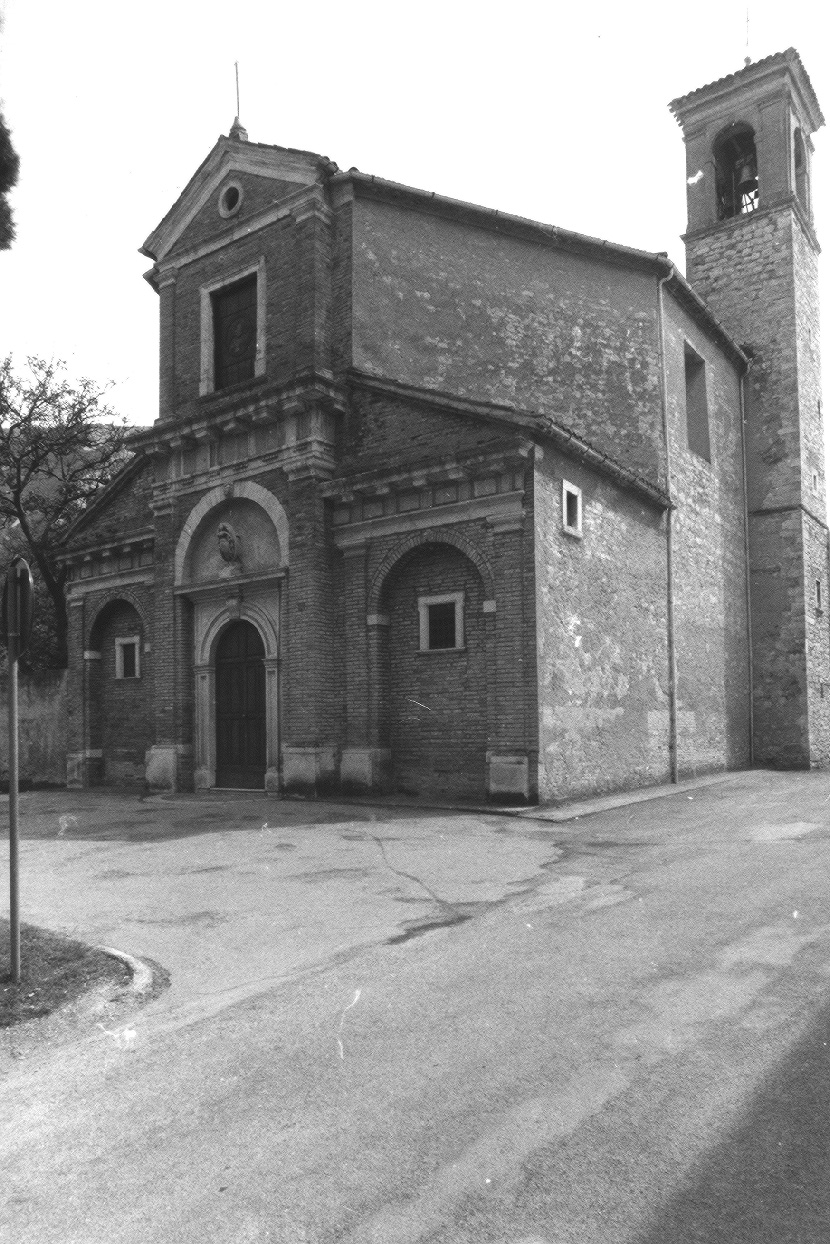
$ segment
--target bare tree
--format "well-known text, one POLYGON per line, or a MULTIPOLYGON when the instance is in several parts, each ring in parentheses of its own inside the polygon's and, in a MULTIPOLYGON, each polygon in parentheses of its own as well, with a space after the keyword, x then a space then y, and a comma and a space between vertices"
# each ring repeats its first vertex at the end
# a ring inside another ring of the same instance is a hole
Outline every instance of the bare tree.
POLYGON ((131 455, 126 445, 127 426, 104 401, 105 390, 89 379, 69 382, 62 362, 28 358, 26 373, 17 374, 9 357, 0 364, 0 526, 5 527, 4 545, 29 557, 50 601, 54 615, 54 635, 50 663, 62 667, 67 664, 67 609, 65 597, 66 568, 57 559, 60 543, 70 525, 131 455))

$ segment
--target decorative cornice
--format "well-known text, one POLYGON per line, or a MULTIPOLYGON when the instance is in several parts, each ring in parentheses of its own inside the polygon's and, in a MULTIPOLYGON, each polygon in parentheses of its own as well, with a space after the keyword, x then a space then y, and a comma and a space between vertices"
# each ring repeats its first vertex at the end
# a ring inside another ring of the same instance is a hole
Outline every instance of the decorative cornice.
POLYGON ((349 524, 333 529, 333 541, 338 548, 345 550, 379 538, 480 520, 486 520, 497 526, 506 523, 511 527, 519 523, 523 516, 522 502, 524 494, 520 492, 511 492, 433 507, 404 514, 391 515, 349 524))
POLYGON ((786 75, 791 77, 794 89, 801 99, 806 117, 815 131, 825 123, 817 97, 798 53, 793 47, 783 52, 776 53, 749 64, 737 71, 675 99, 669 105, 679 124, 684 125, 688 116, 711 105, 713 101, 721 102, 726 95, 774 83, 776 78, 786 75))

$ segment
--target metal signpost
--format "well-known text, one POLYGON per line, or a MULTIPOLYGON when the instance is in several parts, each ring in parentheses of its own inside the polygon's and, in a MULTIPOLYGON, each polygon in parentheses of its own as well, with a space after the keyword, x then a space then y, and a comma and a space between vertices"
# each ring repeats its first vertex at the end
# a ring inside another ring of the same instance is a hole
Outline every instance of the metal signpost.
POLYGON ((9 811, 10 877, 10 947, 11 975, 13 983, 19 984, 21 975, 20 949, 18 792, 18 659, 28 646, 32 627, 34 593, 32 576, 28 563, 21 557, 15 557, 9 566, 2 597, 2 617, 0 621, 0 635, 8 650, 9 682, 9 811))

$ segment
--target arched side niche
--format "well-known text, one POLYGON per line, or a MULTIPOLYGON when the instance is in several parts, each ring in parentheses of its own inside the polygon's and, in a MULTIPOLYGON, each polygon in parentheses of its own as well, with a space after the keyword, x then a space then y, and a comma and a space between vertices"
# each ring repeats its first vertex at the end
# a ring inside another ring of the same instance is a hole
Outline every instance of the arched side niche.
POLYGON ((717 218, 721 220, 737 217, 755 211, 759 205, 759 190, 758 165, 754 131, 747 123, 737 122, 729 126, 718 135, 713 144, 712 151, 716 174, 717 218))
POLYGON ((146 754, 153 741, 152 722, 151 664, 146 625, 140 605, 131 593, 124 592, 104 603, 91 622, 85 651, 88 736, 89 782, 94 785, 140 786, 144 782, 146 754))
POLYGON ((415 532, 401 539, 388 551, 377 568, 373 576, 368 599, 368 614, 377 614, 381 609, 381 598, 386 580, 397 564, 411 551, 423 545, 443 544, 452 546, 465 555, 476 567, 483 582, 487 599, 492 599, 494 594, 494 580, 492 570, 486 556, 460 533, 443 530, 439 533, 435 532, 415 532))
POLYGON ((217 487, 205 495, 192 510, 184 524, 176 547, 174 563, 175 585, 180 586, 191 583, 219 581, 244 573, 269 572, 287 567, 289 563, 289 527, 285 510, 274 495, 256 483, 244 480, 227 487, 217 487), (224 557, 220 546, 219 533, 222 525, 229 529, 224 545, 224 557))
POLYGON ((394 789, 405 793, 484 798, 487 790, 487 759, 491 712, 490 693, 494 672, 492 646, 484 605, 489 593, 478 565, 455 540, 447 540, 443 532, 403 550, 385 576, 378 602, 386 622, 378 650, 378 682, 381 690, 379 743, 389 752, 389 769, 394 789), (443 624, 434 635, 429 610, 449 611, 438 620, 443 624))

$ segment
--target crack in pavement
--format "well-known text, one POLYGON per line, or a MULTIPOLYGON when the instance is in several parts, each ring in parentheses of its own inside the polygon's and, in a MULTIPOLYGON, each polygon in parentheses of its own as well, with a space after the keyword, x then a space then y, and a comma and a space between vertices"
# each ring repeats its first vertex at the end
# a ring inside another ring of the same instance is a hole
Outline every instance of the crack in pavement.
POLYGON ((379 848, 385 864, 390 871, 401 877, 405 877, 421 887, 440 907, 451 912, 457 917, 462 914, 458 906, 450 901, 442 898, 420 878, 403 870, 399 869, 392 865, 386 852, 383 840, 378 835, 369 835, 379 848))

